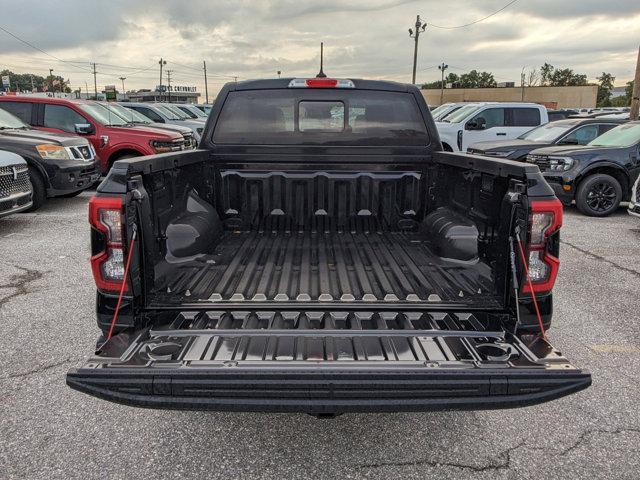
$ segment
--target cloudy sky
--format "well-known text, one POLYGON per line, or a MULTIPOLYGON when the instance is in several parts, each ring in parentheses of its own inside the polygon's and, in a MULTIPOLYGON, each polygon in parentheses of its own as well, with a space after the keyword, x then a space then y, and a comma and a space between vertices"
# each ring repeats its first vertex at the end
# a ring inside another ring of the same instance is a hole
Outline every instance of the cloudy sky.
POLYGON ((99 88, 107 84, 121 85, 119 77, 127 77, 125 88, 151 88, 158 84, 159 57, 165 58, 174 85, 195 85, 203 93, 202 60, 207 60, 210 94, 237 75, 239 79, 274 77, 279 69, 284 76, 308 76, 317 73, 320 40, 325 42, 325 72, 331 76, 378 78, 402 81, 411 80, 413 45, 407 30, 414 25, 417 13, 430 24, 420 39, 417 82, 439 79, 438 64, 444 60, 455 74, 474 69, 492 71, 498 81, 519 81, 521 69, 529 70, 548 62, 559 67, 569 67, 594 79, 603 71, 613 73, 619 86, 632 79, 640 36, 640 0, 519 0, 504 11, 480 23, 461 29, 441 29, 431 25, 454 26, 477 20, 504 6, 508 0, 314 0, 227 1, 223 0, 155 1, 131 0, 92 1, 82 0, 35 1, 0 0, 0 26, 54 57, 29 47, 0 30, 0 69, 45 74, 53 67, 54 73, 69 78, 73 89, 93 84, 89 62, 97 62, 99 88))

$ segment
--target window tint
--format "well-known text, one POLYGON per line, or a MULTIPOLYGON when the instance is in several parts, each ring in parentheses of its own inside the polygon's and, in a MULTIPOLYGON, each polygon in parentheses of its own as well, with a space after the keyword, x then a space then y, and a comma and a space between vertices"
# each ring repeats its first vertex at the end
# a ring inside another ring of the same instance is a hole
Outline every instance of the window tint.
POLYGON ((149 118, 155 122, 164 123, 164 119, 157 113, 151 109, 150 108, 142 107, 128 107, 140 113, 149 118))
POLYGON ((220 144, 307 145, 428 145, 426 129, 417 104, 412 96, 405 93, 373 91, 352 91, 340 89, 289 89, 285 90, 270 90, 229 92, 214 131, 213 141, 220 144))
POLYGON ((598 130, 598 124, 589 124, 578 128, 561 139, 560 143, 572 144, 585 145, 595 138, 599 135, 598 130))
POLYGON ((598 135, 601 135, 606 132, 617 126, 617 124, 598 124, 599 129, 598 130, 598 135))
POLYGON ((505 126, 505 109, 501 108, 489 108, 480 112, 474 116, 472 120, 480 123, 484 123, 486 129, 494 127, 501 127, 505 126), (482 121, 484 118, 484 122, 482 121))
POLYGON ((62 130, 68 132, 75 132, 75 124, 84 124, 89 123, 84 117, 70 108, 62 105, 56 105, 46 104, 44 112, 44 121, 43 126, 62 130))
POLYGON ((339 132, 344 130, 344 120, 345 114, 343 102, 319 101, 301 101, 299 104, 299 130, 302 132, 310 131, 327 132, 339 132))
POLYGON ((0 102, 0 108, 5 110, 17 117, 25 123, 27 124, 31 124, 31 120, 32 108, 33 104, 25 102, 0 102))
POLYGON ((533 108, 512 108, 510 114, 511 112, 512 120, 509 126, 537 126, 541 124, 540 117, 540 110, 533 108))

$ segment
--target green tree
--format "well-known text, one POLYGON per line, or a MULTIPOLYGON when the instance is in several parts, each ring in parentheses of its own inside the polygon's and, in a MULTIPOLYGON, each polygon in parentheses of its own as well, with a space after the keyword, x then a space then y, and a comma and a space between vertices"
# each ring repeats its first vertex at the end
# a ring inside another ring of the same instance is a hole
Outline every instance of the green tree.
POLYGON ((551 65, 550 64, 545 62, 545 64, 544 65, 540 67, 540 82, 542 86, 546 86, 550 84, 551 80, 551 77, 553 73, 555 68, 551 65))
MULTIPOLYGON (((445 78, 445 88, 447 84, 451 84, 452 88, 457 88, 459 81, 459 76, 454 73, 449 73, 445 78)), ((421 85, 421 89, 441 89, 441 80, 436 80, 438 81, 428 82, 421 85)))
POLYGON ((583 74, 576 74, 572 69, 568 68, 562 69, 554 69, 550 76, 549 83, 550 86, 582 86, 588 84, 587 80, 587 76, 583 74))
POLYGON ((467 73, 460 75, 460 86, 463 88, 479 88, 496 87, 497 84, 492 73, 483 71, 484 72, 479 72, 474 69, 467 73))
POLYGON ((63 91, 68 93, 72 91, 68 86, 68 80, 66 80, 60 76, 47 76, 46 78, 39 75, 27 73, 22 74, 18 74, 6 69, 1 71, 0 72, 0 76, 10 76, 11 90, 26 91, 31 91, 34 89, 38 91, 51 90, 53 81, 56 80, 60 83, 55 86, 55 91, 63 91))
POLYGON ((597 101, 596 106, 600 107, 604 107, 611 106, 611 91, 614 87, 615 77, 609 73, 603 72, 602 71, 602 75, 596 78, 599 82, 598 87, 597 97, 597 101))
POLYGON ((625 90, 625 94, 627 98, 627 105, 630 105, 632 97, 634 84, 634 80, 627 82, 625 90))

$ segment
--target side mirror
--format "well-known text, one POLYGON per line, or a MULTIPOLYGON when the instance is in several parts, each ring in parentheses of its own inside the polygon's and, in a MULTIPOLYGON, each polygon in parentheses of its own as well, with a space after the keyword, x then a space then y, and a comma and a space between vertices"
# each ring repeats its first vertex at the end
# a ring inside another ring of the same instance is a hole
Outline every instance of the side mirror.
POLYGON ((74 125, 75 131, 77 134, 82 135, 89 135, 95 133, 95 130, 92 124, 86 123, 88 124, 76 124, 74 125))
POLYGON ((465 125, 465 129, 468 130, 484 130, 486 126, 486 120, 482 117, 475 117, 477 118, 471 120, 465 125))

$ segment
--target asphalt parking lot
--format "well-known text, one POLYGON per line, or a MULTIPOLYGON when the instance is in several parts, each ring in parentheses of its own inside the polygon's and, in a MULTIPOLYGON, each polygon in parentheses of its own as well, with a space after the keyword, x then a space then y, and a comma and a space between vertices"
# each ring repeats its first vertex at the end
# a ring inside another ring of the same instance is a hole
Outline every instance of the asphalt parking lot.
POLYGON ((64 384, 64 374, 92 352, 97 334, 93 310, 94 288, 88 263, 89 249, 86 205, 89 193, 74 198, 49 201, 39 212, 0 219, 0 478, 9 478, 229 478, 494 478, 593 478, 637 478, 640 467, 640 295, 640 220, 628 216, 623 209, 608 219, 590 219, 570 209, 566 212, 561 247, 562 265, 556 289, 554 326, 550 332, 551 341, 577 365, 593 372, 593 386, 586 391, 546 404, 517 410, 410 414, 344 415, 330 421, 303 415, 149 411, 116 405, 72 391, 64 384))

